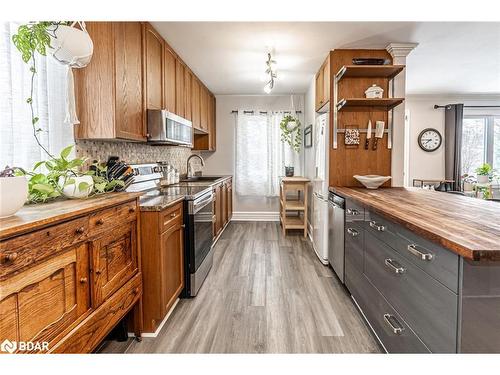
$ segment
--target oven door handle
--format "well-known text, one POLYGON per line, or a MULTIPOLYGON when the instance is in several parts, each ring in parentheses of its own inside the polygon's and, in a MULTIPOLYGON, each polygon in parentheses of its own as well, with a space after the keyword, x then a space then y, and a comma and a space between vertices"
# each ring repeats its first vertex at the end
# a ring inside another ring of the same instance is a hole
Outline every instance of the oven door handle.
POLYGON ((206 206, 213 201, 213 195, 211 191, 207 196, 206 198, 204 197, 198 198, 201 200, 195 200, 193 203, 193 214, 197 213, 198 212, 206 206))

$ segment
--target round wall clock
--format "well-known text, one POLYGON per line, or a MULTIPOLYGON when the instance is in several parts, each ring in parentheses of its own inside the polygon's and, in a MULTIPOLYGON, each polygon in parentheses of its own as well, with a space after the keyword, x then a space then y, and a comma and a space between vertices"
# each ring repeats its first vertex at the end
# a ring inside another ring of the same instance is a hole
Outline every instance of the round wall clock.
POLYGON ((442 137, 439 131, 435 129, 431 128, 426 128, 419 134, 418 139, 418 143, 421 149, 427 152, 431 152, 437 150, 441 145, 442 141, 442 137))

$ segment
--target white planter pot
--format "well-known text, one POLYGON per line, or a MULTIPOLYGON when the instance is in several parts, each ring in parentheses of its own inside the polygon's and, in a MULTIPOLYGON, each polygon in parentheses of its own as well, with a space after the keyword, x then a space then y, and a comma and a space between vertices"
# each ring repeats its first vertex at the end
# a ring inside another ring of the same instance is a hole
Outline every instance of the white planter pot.
POLYGON ((92 176, 86 175, 85 176, 73 177, 68 177, 75 181, 74 184, 70 184, 63 187, 64 182, 62 177, 59 182, 59 186, 62 188, 62 192, 65 197, 72 199, 80 199, 87 198, 92 191, 94 185, 93 181, 92 176), (85 182, 89 185, 87 189, 81 190, 79 188, 80 183, 85 182))
POLYGON ((57 61, 65 65, 75 68, 82 68, 88 65, 93 55, 93 44, 92 40, 84 27, 84 23, 82 23, 82 30, 72 26, 62 25, 57 26, 54 31, 55 37, 51 37, 51 47, 49 50, 57 61))
POLYGON ((489 182, 489 176, 487 175, 477 175, 477 182, 480 184, 485 184, 489 182))
POLYGON ((7 217, 13 215, 23 206, 27 199, 28 193, 28 183, 25 176, 17 176, 13 177, 0 177, 0 218, 7 217))
POLYGON ((292 131, 297 125, 296 121, 291 121, 287 123, 287 130, 292 131))
POLYGON ((471 183, 464 182, 464 191, 469 192, 473 191, 473 184, 471 183))

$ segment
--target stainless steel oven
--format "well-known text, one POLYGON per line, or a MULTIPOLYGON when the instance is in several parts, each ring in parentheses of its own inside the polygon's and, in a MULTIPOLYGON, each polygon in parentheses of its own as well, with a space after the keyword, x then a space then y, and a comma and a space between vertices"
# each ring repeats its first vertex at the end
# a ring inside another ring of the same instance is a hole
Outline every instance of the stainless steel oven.
POLYGON ((213 252, 212 248, 213 242, 213 232, 212 225, 214 216, 213 207, 213 196, 212 189, 208 187, 207 191, 194 198, 185 201, 185 208, 184 217, 186 230, 185 231, 185 283, 184 296, 189 297, 195 297, 201 286, 208 274, 213 264, 213 252))

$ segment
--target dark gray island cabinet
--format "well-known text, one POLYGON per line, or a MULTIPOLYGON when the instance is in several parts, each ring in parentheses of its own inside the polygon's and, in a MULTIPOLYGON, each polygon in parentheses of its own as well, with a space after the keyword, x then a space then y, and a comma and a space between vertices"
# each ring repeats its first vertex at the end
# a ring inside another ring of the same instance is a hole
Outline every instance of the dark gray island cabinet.
MULTIPOLYGON (((416 230, 416 220, 409 224, 397 217, 396 208, 392 207, 388 214, 377 203, 380 194, 389 195, 393 189, 378 193, 366 192, 362 189, 334 188, 334 192, 346 198, 345 222, 345 284, 364 317, 387 352, 392 353, 500 353, 500 258, 497 252, 500 248, 491 249, 491 253, 482 252, 483 257, 476 260, 474 253, 458 252, 442 246, 439 236, 434 235, 427 230, 416 230)), ((412 215, 419 215, 418 209, 414 207, 412 215)), ((500 233, 486 228, 494 236, 500 233)), ((426 218, 427 225, 433 225, 426 218)))

